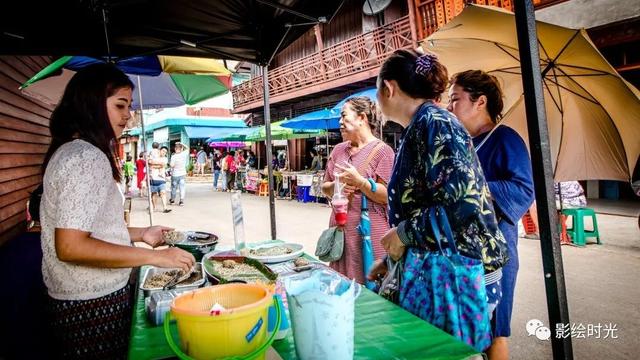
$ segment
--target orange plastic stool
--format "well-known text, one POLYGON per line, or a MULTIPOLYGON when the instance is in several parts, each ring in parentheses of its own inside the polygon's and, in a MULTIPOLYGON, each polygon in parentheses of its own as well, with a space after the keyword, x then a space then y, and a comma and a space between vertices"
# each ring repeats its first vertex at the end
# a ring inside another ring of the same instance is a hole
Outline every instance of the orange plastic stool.
POLYGON ((266 180, 261 180, 259 186, 258 192, 258 196, 268 196, 269 194, 268 186, 269 188, 268 181, 266 180))

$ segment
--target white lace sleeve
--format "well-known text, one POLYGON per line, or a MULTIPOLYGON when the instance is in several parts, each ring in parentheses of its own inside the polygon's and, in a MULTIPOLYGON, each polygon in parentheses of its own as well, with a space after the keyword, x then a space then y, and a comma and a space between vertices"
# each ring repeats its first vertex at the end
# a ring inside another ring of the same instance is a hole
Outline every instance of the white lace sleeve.
POLYGON ((95 220, 105 203, 109 191, 109 187, 113 181, 111 166, 106 156, 96 148, 72 154, 64 159, 60 159, 60 163, 53 180, 54 186, 58 193, 58 209, 54 223, 55 228, 75 229, 93 233, 95 220))

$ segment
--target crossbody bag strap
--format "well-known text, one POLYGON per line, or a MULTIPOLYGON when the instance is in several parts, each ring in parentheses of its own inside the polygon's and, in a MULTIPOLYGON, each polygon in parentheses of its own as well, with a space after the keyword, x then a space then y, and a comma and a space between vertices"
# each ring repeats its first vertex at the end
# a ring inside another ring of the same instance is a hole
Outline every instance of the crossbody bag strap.
POLYGON ((373 159, 382 148, 384 146, 384 142, 380 140, 376 140, 379 142, 369 154, 365 161, 366 162, 361 163, 359 167, 357 167, 357 170, 360 175, 365 176, 367 167, 373 159))
POLYGON ((444 251, 442 244, 442 239, 446 238, 447 242, 450 252, 454 255, 458 254, 458 252, 448 219, 445 212, 444 208, 440 207, 429 207, 429 219, 435 239, 436 244, 443 255, 444 251))
MULTIPOLYGON (((357 170, 359 174, 366 177, 366 169, 377 153, 381 150, 384 145, 384 141, 378 140, 378 143, 371 151, 365 161, 365 162, 361 163, 357 170)), ((361 208, 363 210, 368 210, 367 197, 362 193, 361 208)))
MULTIPOLYGON (((384 145, 384 142, 380 140, 375 140, 379 142, 378 143, 372 150, 367 157, 364 162, 359 165, 356 169, 360 175, 365 176, 366 174, 366 169, 367 167, 374 157, 384 145)), ((366 195, 365 197, 363 193, 363 202, 361 203, 361 207, 367 207, 366 202, 366 195)), ((349 202, 351 203, 352 198, 353 194, 349 197, 349 202)))

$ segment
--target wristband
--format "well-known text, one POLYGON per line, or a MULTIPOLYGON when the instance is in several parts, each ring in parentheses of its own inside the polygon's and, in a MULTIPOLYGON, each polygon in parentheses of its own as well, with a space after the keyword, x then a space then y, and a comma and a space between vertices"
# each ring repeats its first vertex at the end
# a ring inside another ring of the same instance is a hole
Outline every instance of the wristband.
POLYGON ((376 182, 371 178, 368 178, 367 180, 371 186, 371 192, 374 193, 376 192, 377 186, 376 182))

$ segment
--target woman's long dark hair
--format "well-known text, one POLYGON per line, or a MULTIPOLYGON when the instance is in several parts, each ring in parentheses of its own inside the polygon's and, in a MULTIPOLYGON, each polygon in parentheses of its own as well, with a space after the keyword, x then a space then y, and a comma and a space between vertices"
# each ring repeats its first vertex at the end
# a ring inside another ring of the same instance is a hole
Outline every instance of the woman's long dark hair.
POLYGON ((106 155, 110 162, 114 180, 121 181, 121 173, 116 150, 116 137, 109 120, 107 110, 106 100, 121 88, 134 88, 133 84, 123 72, 111 64, 97 64, 86 67, 75 74, 67 85, 61 100, 53 112, 50 119, 50 129, 52 140, 43 163, 43 174, 54 153, 65 143, 78 139, 85 140, 98 148, 106 155))

